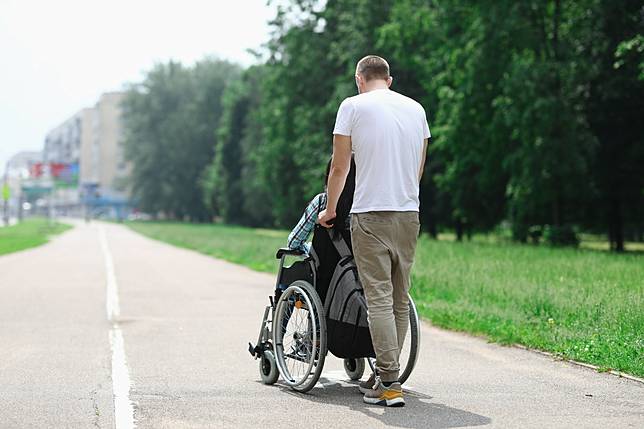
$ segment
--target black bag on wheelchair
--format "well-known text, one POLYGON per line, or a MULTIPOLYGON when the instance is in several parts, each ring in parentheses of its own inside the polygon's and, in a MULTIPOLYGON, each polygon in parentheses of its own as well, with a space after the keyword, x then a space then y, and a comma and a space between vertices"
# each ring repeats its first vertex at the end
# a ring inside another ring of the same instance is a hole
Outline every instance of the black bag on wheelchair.
POLYGON ((327 341, 329 350, 337 357, 344 358, 375 357, 367 317, 367 305, 362 286, 360 282, 356 265, 352 253, 339 233, 336 237, 329 229, 333 242, 342 258, 336 266, 329 285, 324 306, 325 310, 327 329, 327 341))

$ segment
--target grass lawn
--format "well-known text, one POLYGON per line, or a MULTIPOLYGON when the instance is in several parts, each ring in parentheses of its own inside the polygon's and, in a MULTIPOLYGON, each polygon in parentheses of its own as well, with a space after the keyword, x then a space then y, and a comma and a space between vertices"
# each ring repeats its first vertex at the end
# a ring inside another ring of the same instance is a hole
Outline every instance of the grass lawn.
POLYGON ((60 233, 72 227, 70 226, 56 222, 51 225, 46 218, 29 218, 13 226, 0 228, 0 255, 9 253, 41 245, 47 242, 49 237, 60 233))
MULTIPOLYGON (((552 352, 562 357, 598 365, 602 369, 614 369, 642 377, 644 373, 644 254, 617 255, 602 251, 565 249, 478 240, 461 243, 443 240, 432 240, 424 236, 419 241, 413 273, 412 293, 422 315, 438 326, 485 336, 491 340, 506 344, 518 343, 529 347, 552 352)), ((154 238, 267 272, 276 273, 275 250, 285 244, 287 232, 216 225, 135 222, 127 224, 135 230, 154 238)))

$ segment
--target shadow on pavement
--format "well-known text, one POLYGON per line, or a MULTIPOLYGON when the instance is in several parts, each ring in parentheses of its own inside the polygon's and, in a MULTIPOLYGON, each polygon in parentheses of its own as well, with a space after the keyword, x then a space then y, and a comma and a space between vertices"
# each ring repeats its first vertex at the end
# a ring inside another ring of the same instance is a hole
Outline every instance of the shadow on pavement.
POLYGON ((405 396, 406 406, 402 408, 389 408, 364 404, 356 382, 333 380, 321 377, 320 382, 310 393, 302 394, 294 391, 287 386, 280 383, 276 384, 283 392, 314 402, 346 407, 350 410, 360 412, 370 417, 380 421, 387 426, 403 428, 452 428, 487 425, 491 423, 491 419, 487 417, 438 403, 430 402, 433 397, 416 391, 405 389, 405 396))

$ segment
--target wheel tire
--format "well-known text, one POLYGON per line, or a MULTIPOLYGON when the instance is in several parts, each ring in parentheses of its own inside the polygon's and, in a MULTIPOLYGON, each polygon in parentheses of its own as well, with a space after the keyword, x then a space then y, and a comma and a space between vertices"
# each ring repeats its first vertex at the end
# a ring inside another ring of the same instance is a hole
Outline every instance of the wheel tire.
POLYGON ((411 343, 409 356, 403 369, 401 362, 401 372, 399 376, 399 381, 401 384, 405 383, 411 374, 416 364, 420 348, 420 323, 416 307, 414 302, 410 296, 409 307, 409 312, 410 324, 409 329, 411 336, 411 343))
POLYGON ((365 368, 365 358, 358 358, 356 359, 344 359, 344 368, 346 373, 351 380, 354 381, 361 379, 364 374, 365 368))
POLYGON ((272 351, 266 349, 260 359, 259 366, 260 375, 263 383, 268 385, 272 385, 277 381, 279 376, 279 372, 277 367, 275 358, 272 351))
POLYGON ((327 352, 326 329, 326 321, 324 317, 324 308, 318 295, 314 287, 306 281, 298 280, 292 283, 283 293, 279 301, 276 305, 275 318, 273 322, 275 326, 280 326, 281 321, 279 319, 285 305, 285 297, 288 297, 292 289, 298 289, 304 292, 308 297, 311 303, 319 325, 319 354, 317 362, 313 371, 304 381, 296 385, 289 383, 288 378, 284 374, 284 359, 283 350, 279 345, 278 329, 273 327, 273 343, 276 356, 276 363, 280 374, 290 388, 296 391, 304 393, 312 389, 316 384, 319 379, 322 372, 327 352))

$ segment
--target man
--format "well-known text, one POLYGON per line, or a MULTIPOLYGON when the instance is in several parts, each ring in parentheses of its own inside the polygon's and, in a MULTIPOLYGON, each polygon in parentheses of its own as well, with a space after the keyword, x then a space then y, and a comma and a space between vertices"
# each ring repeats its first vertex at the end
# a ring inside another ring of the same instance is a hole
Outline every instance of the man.
POLYGON ((376 357, 377 372, 360 385, 366 403, 390 406, 404 406, 402 388, 398 381, 400 352, 408 327, 408 297, 410 270, 413 262, 419 229, 419 184, 422 174, 430 132, 423 107, 413 100, 389 89, 392 82, 388 63, 381 57, 369 55, 357 63, 355 78, 359 94, 344 100, 339 108, 333 133, 333 159, 329 178, 327 208, 319 214, 319 223, 328 228, 335 215, 337 202, 347 176, 353 149, 356 166, 356 184, 351 215, 351 231, 354 255, 369 308, 369 325, 376 357))

